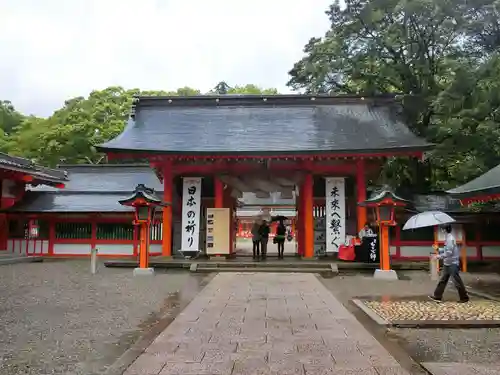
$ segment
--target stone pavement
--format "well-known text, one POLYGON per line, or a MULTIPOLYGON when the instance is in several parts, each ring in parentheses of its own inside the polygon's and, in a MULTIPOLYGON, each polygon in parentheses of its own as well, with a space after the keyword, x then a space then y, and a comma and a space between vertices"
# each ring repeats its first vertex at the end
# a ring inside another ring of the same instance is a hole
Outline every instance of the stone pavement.
POLYGON ((326 288, 313 274, 281 274, 223 273, 216 276, 174 321, 128 369, 124 375, 165 375, 180 374, 187 375, 242 374, 261 375, 277 374, 318 375, 338 374, 391 375, 409 374, 326 288))

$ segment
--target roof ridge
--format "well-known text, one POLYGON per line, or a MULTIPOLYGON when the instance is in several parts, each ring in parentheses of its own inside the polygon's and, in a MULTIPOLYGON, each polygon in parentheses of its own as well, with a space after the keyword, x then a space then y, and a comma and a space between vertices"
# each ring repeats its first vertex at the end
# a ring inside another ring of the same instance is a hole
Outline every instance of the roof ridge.
POLYGON ((194 106, 198 107, 203 106, 234 105, 312 105, 326 105, 362 103, 367 103, 393 102, 402 94, 394 93, 387 94, 370 95, 356 94, 330 95, 320 94, 272 94, 268 95, 264 94, 208 95, 184 96, 135 96, 133 102, 131 110, 131 117, 134 118, 137 108, 142 107, 161 105, 168 106, 194 106))
POLYGON ((57 168, 64 169, 62 168, 67 169, 69 168, 74 169, 97 168, 115 167, 122 168, 150 168, 152 169, 150 165, 145 163, 138 164, 128 163, 126 164, 59 164, 58 163, 57 168))
MULTIPOLYGON (((103 191, 91 190, 93 191, 70 190, 66 190, 62 189, 58 190, 27 190, 26 192, 39 194, 58 195, 92 195, 96 194, 103 195, 108 195, 125 194, 133 192, 133 188, 129 190, 118 190, 108 191, 110 190, 103 191)), ((154 192, 160 192, 162 191, 156 190, 154 192)))

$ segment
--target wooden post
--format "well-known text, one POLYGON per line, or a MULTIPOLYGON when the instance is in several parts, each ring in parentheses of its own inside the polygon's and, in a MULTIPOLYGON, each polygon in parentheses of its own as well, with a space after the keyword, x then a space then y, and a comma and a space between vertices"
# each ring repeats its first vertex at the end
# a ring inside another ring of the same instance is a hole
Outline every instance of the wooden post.
POLYGON ((385 224, 380 224, 380 269, 386 271, 390 270, 389 249, 389 226, 385 224))
POLYGON ((304 223, 304 258, 314 258, 314 229, 313 206, 314 202, 313 195, 313 177, 311 173, 307 173, 304 180, 303 191, 302 190, 303 198, 303 206, 304 215, 303 219, 304 223))
POLYGON ((173 192, 173 185, 172 164, 171 160, 165 163, 163 170, 163 179, 164 189, 163 200, 167 203, 171 203, 167 206, 163 207, 162 230, 162 256, 168 257, 172 256, 172 214, 173 192))
POLYGON ((222 182, 219 178, 215 177, 214 178, 214 191, 215 195, 214 204, 214 208, 224 208, 224 186, 222 182))
POLYGON ((139 260, 140 258, 139 264, 139 268, 144 268, 142 269, 148 268, 148 249, 147 245, 148 241, 147 242, 148 232, 148 224, 146 223, 141 223, 140 226, 140 241, 139 260))
POLYGON ((356 199, 358 204, 357 207, 357 233, 363 229, 367 220, 367 208, 359 205, 360 202, 364 202, 367 198, 366 191, 365 166, 365 162, 364 159, 360 159, 356 161, 356 190, 357 194, 356 199))
MULTIPOLYGON (((439 237, 438 233, 439 229, 436 225, 434 228, 434 242, 433 246, 436 257, 439 253, 439 237)), ((440 270, 440 268, 439 261, 437 261, 436 270, 438 273, 440 270)))
POLYGON ((462 272, 467 272, 467 251, 466 238, 465 225, 462 224, 461 226, 462 236, 462 246, 461 250, 462 266, 462 272))
POLYGON ((97 260, 98 250, 96 247, 92 247, 91 250, 91 274, 96 274, 97 272, 97 260))

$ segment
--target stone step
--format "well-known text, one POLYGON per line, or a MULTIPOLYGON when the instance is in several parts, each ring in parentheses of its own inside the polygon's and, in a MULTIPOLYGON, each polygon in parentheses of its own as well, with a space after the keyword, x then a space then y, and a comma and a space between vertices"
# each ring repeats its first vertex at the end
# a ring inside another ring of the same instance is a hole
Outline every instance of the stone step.
POLYGON ((191 272, 244 272, 253 273, 257 272, 280 273, 318 273, 324 276, 334 276, 334 272, 329 268, 321 267, 323 268, 303 268, 295 267, 291 268, 287 267, 276 267, 254 268, 230 267, 216 268, 218 267, 204 267, 198 264, 198 267, 191 272))
POLYGON ((330 269, 330 263, 320 262, 307 261, 297 262, 289 262, 276 260, 276 261, 268 261, 228 261, 208 262, 200 261, 202 262, 197 262, 199 266, 207 267, 230 268, 236 267, 241 268, 283 268, 281 267, 290 268, 323 268, 330 269))

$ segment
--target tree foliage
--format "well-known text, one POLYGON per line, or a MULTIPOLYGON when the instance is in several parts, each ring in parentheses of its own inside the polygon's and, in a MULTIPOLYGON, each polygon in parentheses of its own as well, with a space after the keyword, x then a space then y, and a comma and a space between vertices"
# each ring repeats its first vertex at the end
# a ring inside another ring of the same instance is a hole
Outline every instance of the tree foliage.
MULTIPOLYGON (((12 104, 7 101, 0 102, 0 150, 31 159, 43 164, 54 166, 61 163, 69 164, 90 163, 96 163, 102 160, 102 155, 97 153, 94 146, 105 142, 115 137, 122 132, 131 109, 133 99, 135 95, 158 96, 183 96, 202 95, 201 91, 190 87, 183 87, 173 91, 142 91, 138 89, 125 89, 121 87, 110 87, 91 92, 88 97, 78 97, 67 100, 62 108, 58 109, 49 118, 41 118, 33 116, 24 116, 15 110, 12 104)), ((278 92, 274 89, 263 89, 250 84, 243 86, 228 87, 227 94, 271 94, 278 92)))
POLYGON ((344 5, 336 0, 326 13, 332 25, 323 38, 312 38, 304 48, 304 57, 295 64, 289 73, 291 77, 288 83, 290 87, 312 93, 341 93, 371 95, 386 93, 399 93, 404 117, 414 133, 438 145, 427 161, 419 163, 412 160, 391 159, 386 163, 383 178, 400 187, 410 187, 417 190, 442 189, 467 181, 499 162, 500 151, 498 138, 497 97, 498 79, 500 75, 497 51, 500 45, 500 0, 346 0, 344 5))

